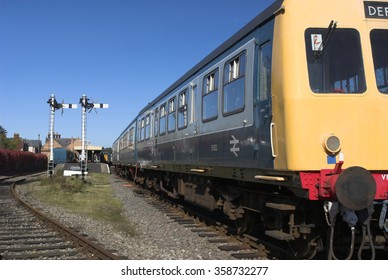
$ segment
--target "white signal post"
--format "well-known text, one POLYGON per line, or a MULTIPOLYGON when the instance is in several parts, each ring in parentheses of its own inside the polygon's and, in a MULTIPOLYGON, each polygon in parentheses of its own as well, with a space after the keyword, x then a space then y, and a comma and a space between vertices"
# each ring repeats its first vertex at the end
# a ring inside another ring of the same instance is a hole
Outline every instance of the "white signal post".
POLYGON ((87 152, 87 138, 86 134, 87 130, 86 125, 87 127, 87 112, 89 109, 89 114, 93 109, 102 108, 108 108, 109 106, 108 104, 96 103, 90 103, 89 101, 90 99, 86 97, 85 93, 80 99, 80 103, 82 107, 82 125, 81 134, 82 140, 81 148, 82 148, 80 161, 81 163, 81 173, 82 179, 85 179, 86 175, 87 167, 87 155, 86 150, 87 152))
POLYGON ((75 109, 77 108, 77 104, 70 104, 58 103, 55 98, 55 94, 52 94, 50 98, 47 102, 50 106, 50 155, 49 159, 47 176, 51 178, 54 174, 54 156, 53 149, 54 143, 53 141, 54 133, 55 111, 59 109, 65 109, 63 108, 70 109, 75 109))

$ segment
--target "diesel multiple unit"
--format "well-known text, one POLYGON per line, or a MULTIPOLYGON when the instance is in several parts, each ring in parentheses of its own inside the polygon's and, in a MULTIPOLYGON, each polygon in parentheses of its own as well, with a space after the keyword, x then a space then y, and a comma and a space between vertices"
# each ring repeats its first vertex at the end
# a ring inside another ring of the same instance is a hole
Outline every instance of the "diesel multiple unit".
POLYGON ((334 0, 282 0, 274 3, 190 70, 138 113, 113 144, 112 161, 119 173, 132 178, 138 183, 175 198, 187 201, 214 212, 220 213, 235 223, 241 233, 255 234, 288 245, 297 257, 311 258, 318 252, 326 252, 329 258, 350 258, 358 252, 358 257, 374 258, 376 249, 386 249, 388 225, 387 213, 388 197, 388 150, 387 143, 388 113, 388 1, 334 0))

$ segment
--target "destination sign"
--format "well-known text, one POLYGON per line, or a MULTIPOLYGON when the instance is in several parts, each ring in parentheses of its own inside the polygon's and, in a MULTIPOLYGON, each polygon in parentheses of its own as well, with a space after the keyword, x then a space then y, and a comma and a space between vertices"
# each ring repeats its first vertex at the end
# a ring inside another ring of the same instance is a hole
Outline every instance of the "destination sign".
POLYGON ((380 2, 368 1, 364 1, 364 5, 365 13, 366 18, 373 18, 388 19, 388 2, 380 2))

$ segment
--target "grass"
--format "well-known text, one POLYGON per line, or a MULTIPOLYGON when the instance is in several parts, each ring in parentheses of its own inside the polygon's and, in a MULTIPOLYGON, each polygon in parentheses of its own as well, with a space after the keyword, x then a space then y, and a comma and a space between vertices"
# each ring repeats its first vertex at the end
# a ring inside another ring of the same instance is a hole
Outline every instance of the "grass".
POLYGON ((36 182, 30 190, 33 197, 47 204, 60 207, 72 213, 85 215, 97 220, 110 224, 117 230, 132 236, 136 235, 136 231, 131 226, 127 220, 122 214, 123 208, 122 202, 113 197, 113 193, 109 181, 109 174, 90 173, 88 176, 88 182, 84 182, 79 179, 71 177, 56 176, 53 178, 43 178, 40 182, 36 182))

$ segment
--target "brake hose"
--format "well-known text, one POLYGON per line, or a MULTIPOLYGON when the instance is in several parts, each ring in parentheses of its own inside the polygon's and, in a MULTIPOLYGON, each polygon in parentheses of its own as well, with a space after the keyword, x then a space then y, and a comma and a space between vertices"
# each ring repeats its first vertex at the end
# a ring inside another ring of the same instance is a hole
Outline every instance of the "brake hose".
MULTIPOLYGON (((339 260, 335 255, 333 247, 334 233, 334 223, 331 227, 330 237, 329 246, 328 260, 330 260, 334 259, 335 260, 339 260)), ((351 227, 351 243, 349 253, 346 259, 344 260, 350 260, 352 257, 354 251, 355 237, 355 227, 351 227)))
POLYGON ((366 241, 366 234, 368 235, 369 243, 370 243, 370 247, 372 254, 371 260, 374 260, 375 258, 375 249, 370 230, 370 220, 365 224, 363 224, 362 229, 363 233, 362 240, 360 247, 358 251, 358 259, 361 260, 362 260, 362 252, 363 252, 366 241))

